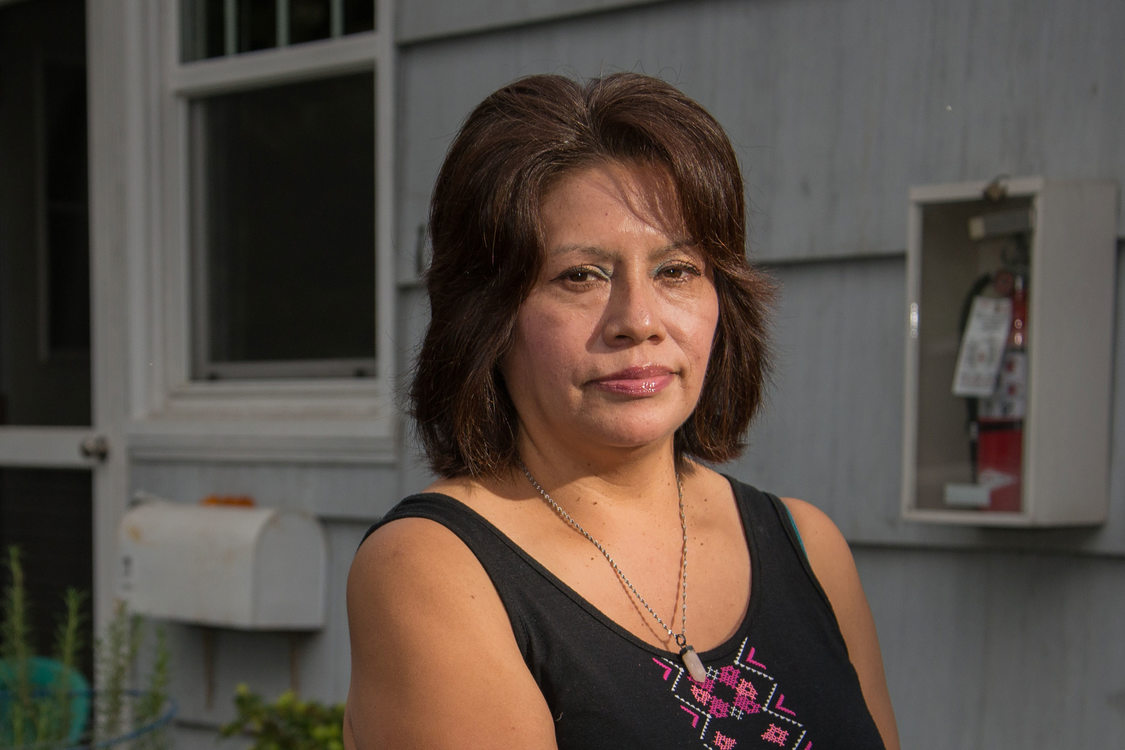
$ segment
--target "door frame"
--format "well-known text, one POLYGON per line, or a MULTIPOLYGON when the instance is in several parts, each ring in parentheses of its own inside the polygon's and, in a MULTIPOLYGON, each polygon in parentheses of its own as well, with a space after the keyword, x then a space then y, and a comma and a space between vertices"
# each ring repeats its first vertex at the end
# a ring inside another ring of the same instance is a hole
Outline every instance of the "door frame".
POLYGON ((130 356, 129 253, 143 244, 145 222, 136 198, 144 183, 136 177, 143 174, 144 132, 136 127, 144 90, 135 52, 142 38, 139 19, 146 16, 141 7, 147 0, 86 0, 86 8, 91 306, 92 423, 96 434, 105 440, 109 450, 93 473, 94 631, 101 633, 112 617, 118 590, 118 527, 128 506, 129 489, 125 426, 129 406, 130 356))

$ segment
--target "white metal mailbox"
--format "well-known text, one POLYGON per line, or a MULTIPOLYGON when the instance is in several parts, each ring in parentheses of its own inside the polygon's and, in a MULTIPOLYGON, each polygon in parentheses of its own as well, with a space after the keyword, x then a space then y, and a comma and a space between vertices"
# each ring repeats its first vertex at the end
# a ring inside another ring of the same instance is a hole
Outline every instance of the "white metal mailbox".
POLYGON ((197 624, 252 629, 305 630, 324 626, 326 547, 320 523, 305 515, 268 508, 195 505, 159 500, 143 501, 127 512, 119 527, 121 593, 134 613, 197 624))

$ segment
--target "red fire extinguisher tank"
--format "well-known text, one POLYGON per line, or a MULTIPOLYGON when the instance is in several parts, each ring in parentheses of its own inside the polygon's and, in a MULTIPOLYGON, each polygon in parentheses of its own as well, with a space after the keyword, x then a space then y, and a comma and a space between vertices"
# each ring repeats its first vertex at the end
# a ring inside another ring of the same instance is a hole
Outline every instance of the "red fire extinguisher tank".
POLYGON ((1019 511, 1021 506, 1023 429, 1026 412, 1027 370, 1027 299, 1024 275, 1016 274, 996 279, 997 286, 1010 286, 1008 293, 1012 300, 1010 331, 995 389, 991 396, 980 400, 978 416, 979 433, 977 455, 978 482, 992 485, 989 510, 998 511, 1019 511))

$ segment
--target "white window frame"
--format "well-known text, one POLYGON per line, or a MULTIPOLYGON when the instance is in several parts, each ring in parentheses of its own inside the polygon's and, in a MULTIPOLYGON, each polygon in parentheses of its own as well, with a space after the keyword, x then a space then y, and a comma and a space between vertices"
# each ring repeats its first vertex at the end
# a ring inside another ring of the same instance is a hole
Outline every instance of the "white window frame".
POLYGON ((385 462, 396 460, 395 359, 395 276, 393 247, 394 63, 392 0, 376 0, 375 30, 340 38, 187 63, 180 63, 180 0, 162 0, 138 27, 139 61, 150 63, 140 117, 151 144, 146 150, 149 166, 135 178, 149 189, 136 199, 148 206, 151 252, 134 249, 130 263, 132 310, 142 311, 131 332, 131 416, 128 429, 130 455, 139 459, 240 461, 385 462), (189 100, 242 89, 366 70, 375 72, 375 214, 377 372, 374 378, 326 378, 219 381, 191 380, 192 312, 190 226, 189 100))

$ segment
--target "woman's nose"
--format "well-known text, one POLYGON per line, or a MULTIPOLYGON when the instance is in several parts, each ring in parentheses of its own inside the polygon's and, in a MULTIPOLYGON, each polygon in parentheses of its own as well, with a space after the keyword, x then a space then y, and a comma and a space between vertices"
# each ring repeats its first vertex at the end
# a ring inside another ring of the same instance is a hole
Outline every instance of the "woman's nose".
POLYGON ((632 280, 621 280, 614 283, 611 289, 605 314, 603 332, 606 342, 611 345, 639 342, 652 339, 659 340, 664 334, 663 324, 655 291, 648 282, 632 280))

